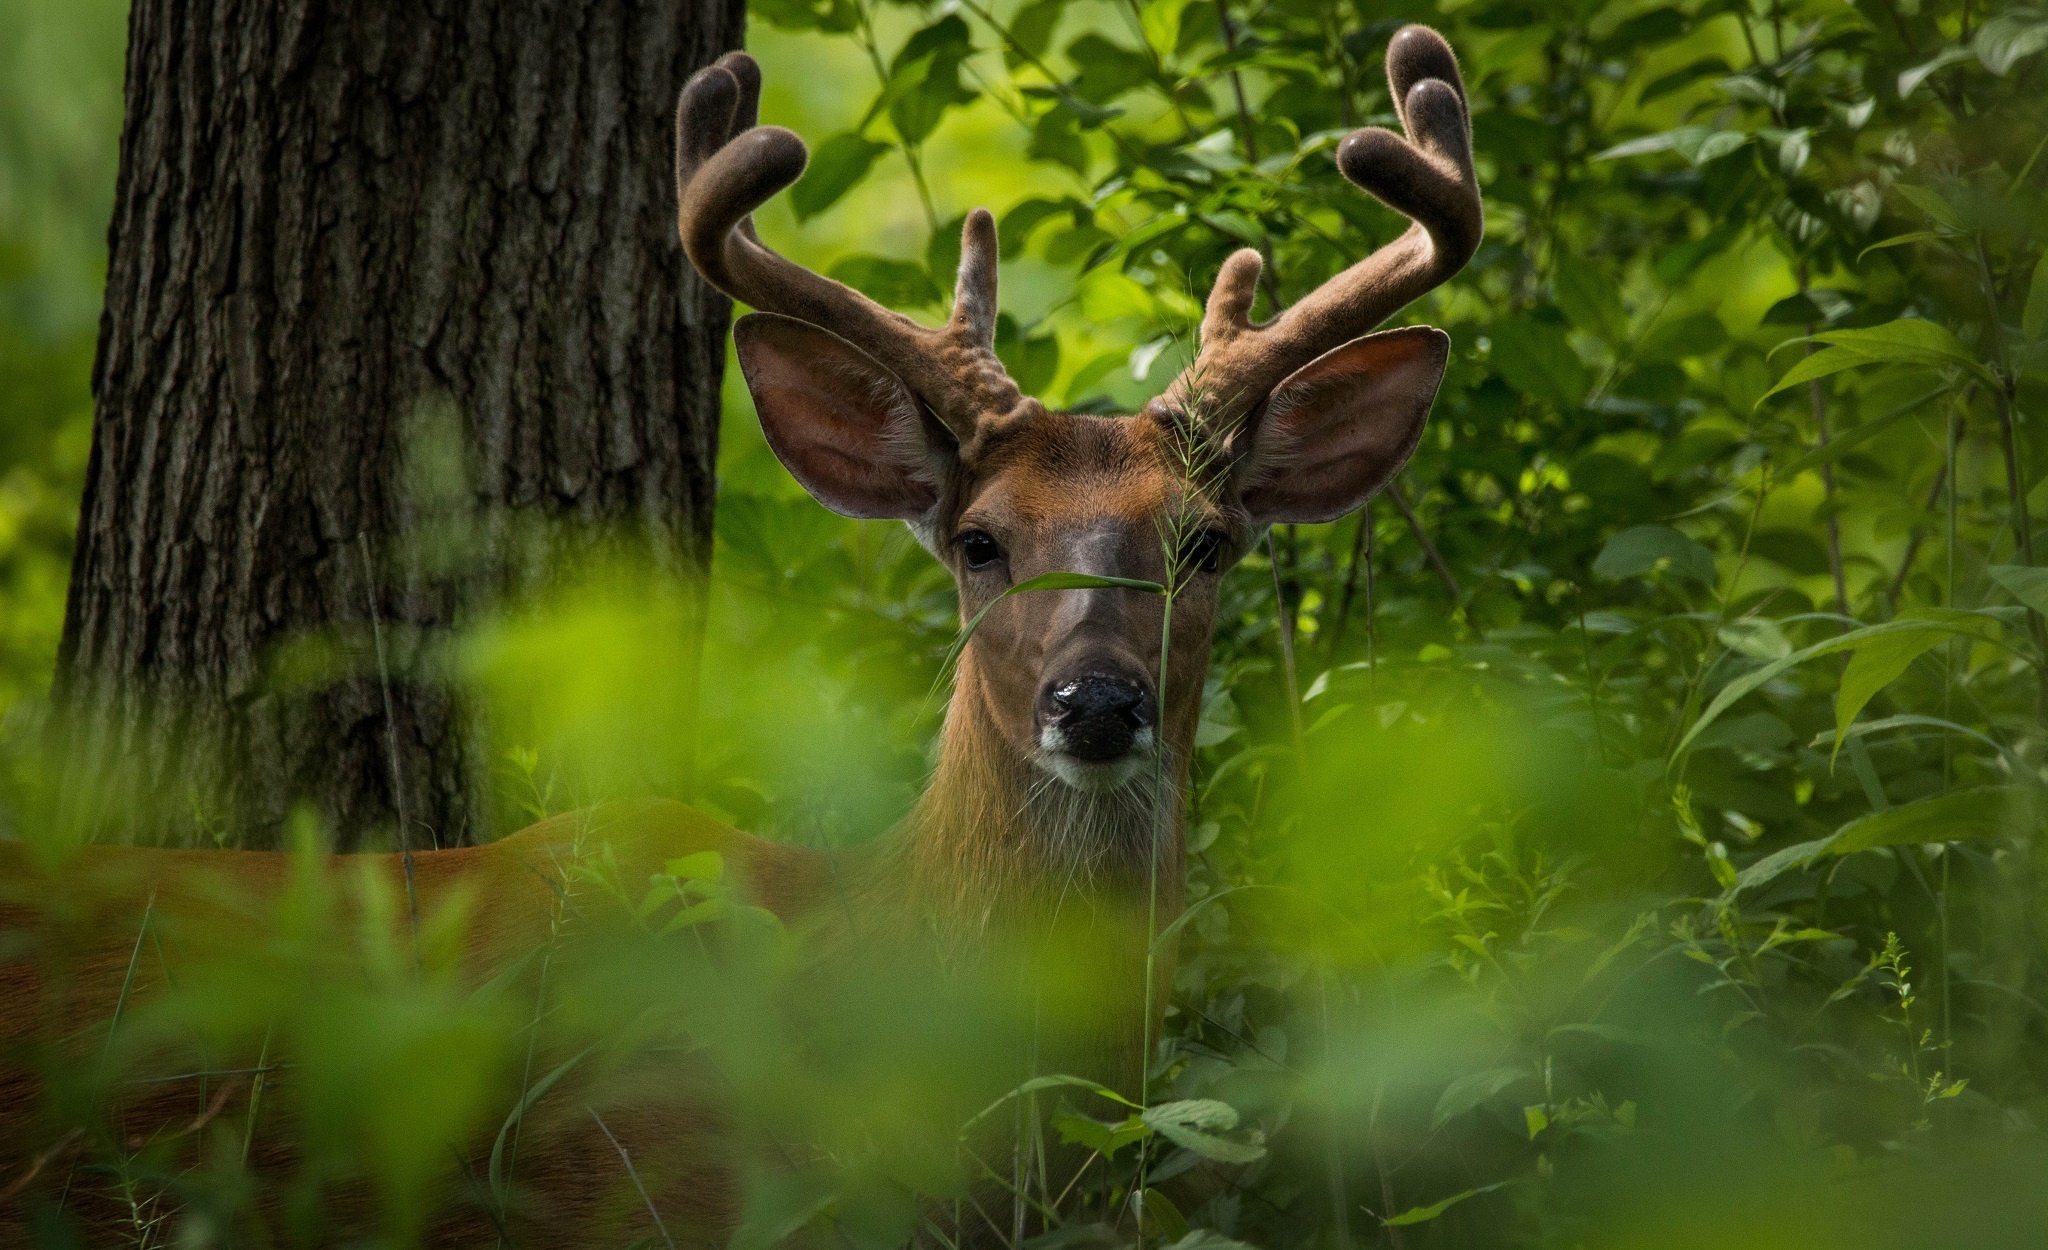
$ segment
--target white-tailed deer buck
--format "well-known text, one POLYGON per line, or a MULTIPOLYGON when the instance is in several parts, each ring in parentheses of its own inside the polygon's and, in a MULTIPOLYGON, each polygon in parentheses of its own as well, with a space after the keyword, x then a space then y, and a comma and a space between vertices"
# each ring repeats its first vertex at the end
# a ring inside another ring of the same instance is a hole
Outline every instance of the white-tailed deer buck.
MULTIPOLYGON (((1228 257, 1209 299, 1195 363, 1139 414, 1106 417, 1050 411, 1013 384, 995 355, 997 232, 986 210, 967 217, 952 318, 930 330, 780 256, 759 242, 749 214, 804 171, 807 149, 791 131, 756 124, 760 71, 738 52, 692 78, 678 114, 679 230, 690 260, 711 284, 757 309, 734 326, 739 359, 772 450, 817 501, 846 516, 902 519, 956 578, 963 622, 994 603, 961 657, 937 766, 926 794, 892 837, 837 860, 756 840, 675 803, 628 804, 542 823, 492 845, 378 860, 391 889, 414 889, 423 916, 465 897, 464 964, 480 982, 546 937, 555 894, 548 877, 574 827, 607 839, 624 880, 642 880, 682 854, 719 849, 753 901, 794 923, 832 909, 902 921, 961 951, 1046 921, 1067 899, 1086 899, 1089 914, 1136 917, 1104 958, 1129 983, 1140 977, 1151 932, 1181 910, 1184 789, 1222 574, 1266 525, 1339 519, 1389 482, 1416 446, 1448 360, 1448 336, 1427 326, 1372 333, 1382 321, 1462 268, 1479 244, 1482 222, 1463 86, 1451 48, 1433 30, 1409 25, 1390 41, 1386 74, 1407 136, 1361 128, 1336 151, 1344 175, 1414 221, 1408 231, 1261 326, 1248 322, 1262 262, 1252 249, 1228 257), (1173 585, 1170 641, 1160 595, 1098 585, 1001 597, 1008 587, 1056 570, 1173 585)), ((123 1217, 104 1177, 76 1166, 81 1138, 46 1104, 20 1053, 96 1055, 120 1010, 161 984, 153 962, 137 976, 138 923, 235 930, 217 882, 258 897, 284 892, 295 868, 289 855, 88 848, 50 868, 13 845, 1 846, 0 955, 0 1231, 15 1245, 34 1213, 61 1203, 87 1221, 123 1217)), ((647 1216, 612 1165, 614 1144, 573 1114, 522 1142, 518 1163, 532 1245, 579 1244, 647 1216)), ((688 1145, 706 1119, 676 1114, 611 1126, 636 1159, 670 1153, 689 1162, 649 1182, 648 1202, 688 1244, 724 1243, 738 1208, 726 1160, 688 1145)), ((1145 1008, 1134 994, 1121 1018, 1102 1018, 1072 1059, 1134 1094, 1145 1008)), ((92 1111, 130 1134, 194 1119, 195 1091, 169 1082, 144 1098, 92 1111)), ((453 1151, 473 1162, 491 1151, 489 1137, 453 1151)))

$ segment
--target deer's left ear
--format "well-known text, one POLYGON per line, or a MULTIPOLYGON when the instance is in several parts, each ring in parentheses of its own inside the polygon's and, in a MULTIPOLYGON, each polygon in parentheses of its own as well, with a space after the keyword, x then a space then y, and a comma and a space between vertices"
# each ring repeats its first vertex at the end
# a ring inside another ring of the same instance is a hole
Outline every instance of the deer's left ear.
POLYGON ((1249 452, 1239 466, 1242 500, 1254 524, 1325 522, 1337 519, 1356 509, 1393 478, 1415 449, 1448 362, 1449 338, 1442 330, 1418 325, 1367 335, 1329 351, 1287 377, 1272 392, 1255 420, 1249 452))

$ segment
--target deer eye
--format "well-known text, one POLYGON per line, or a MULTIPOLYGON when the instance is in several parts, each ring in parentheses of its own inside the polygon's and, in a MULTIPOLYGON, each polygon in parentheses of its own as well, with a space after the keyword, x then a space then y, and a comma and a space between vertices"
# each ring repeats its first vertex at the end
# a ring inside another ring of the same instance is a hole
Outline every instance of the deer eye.
POLYGON ((1003 550, 992 536, 982 530, 966 530, 954 540, 960 546, 967 568, 976 570, 985 568, 1003 558, 1003 550))
POLYGON ((1221 530, 1207 529, 1190 536, 1182 550, 1180 562, 1183 569, 1197 570, 1203 573, 1215 573, 1219 571, 1230 546, 1229 537, 1221 530))

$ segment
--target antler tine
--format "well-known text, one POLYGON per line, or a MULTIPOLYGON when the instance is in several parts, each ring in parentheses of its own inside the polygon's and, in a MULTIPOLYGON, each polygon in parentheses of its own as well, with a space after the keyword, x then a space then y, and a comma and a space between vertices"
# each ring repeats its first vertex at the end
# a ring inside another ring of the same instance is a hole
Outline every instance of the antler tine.
POLYGON ((795 264, 761 243, 750 219, 753 210, 801 177, 809 156, 801 139, 786 128, 756 125, 760 88, 759 65, 746 53, 734 52, 694 75, 682 92, 677 115, 678 229, 686 254, 705 280, 734 299, 826 329, 866 352, 902 380, 956 436, 966 439, 983 416, 1027 415, 1038 406, 1019 392, 993 351, 997 301, 997 248, 994 218, 978 209, 965 221, 955 312, 944 328, 926 328, 838 282, 795 264))
POLYGON ((1335 160, 1346 177, 1415 223, 1402 236, 1358 262, 1264 325, 1253 327, 1249 320, 1262 262, 1258 252, 1245 248, 1226 258, 1205 310, 1197 360, 1152 407, 1166 416, 1198 409, 1201 419, 1225 429, 1252 411, 1286 375, 1333 348, 1367 333, 1411 301, 1448 279, 1469 261, 1482 235, 1483 213, 1472 162, 1468 107, 1454 52, 1437 32, 1412 24, 1395 33, 1386 55, 1389 88, 1406 137, 1376 127, 1356 130, 1339 145, 1335 160))

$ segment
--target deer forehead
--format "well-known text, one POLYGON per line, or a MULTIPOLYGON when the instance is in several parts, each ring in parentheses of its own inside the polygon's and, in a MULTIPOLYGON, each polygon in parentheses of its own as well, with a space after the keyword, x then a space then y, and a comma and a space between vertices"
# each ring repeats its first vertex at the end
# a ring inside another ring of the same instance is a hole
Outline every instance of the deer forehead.
POLYGON ((1044 412, 980 442, 971 460, 961 514, 1028 528, 1056 528, 1089 518, 1122 521, 1151 527, 1169 505, 1186 499, 1187 487, 1168 435, 1158 423, 1147 418, 1044 412))

